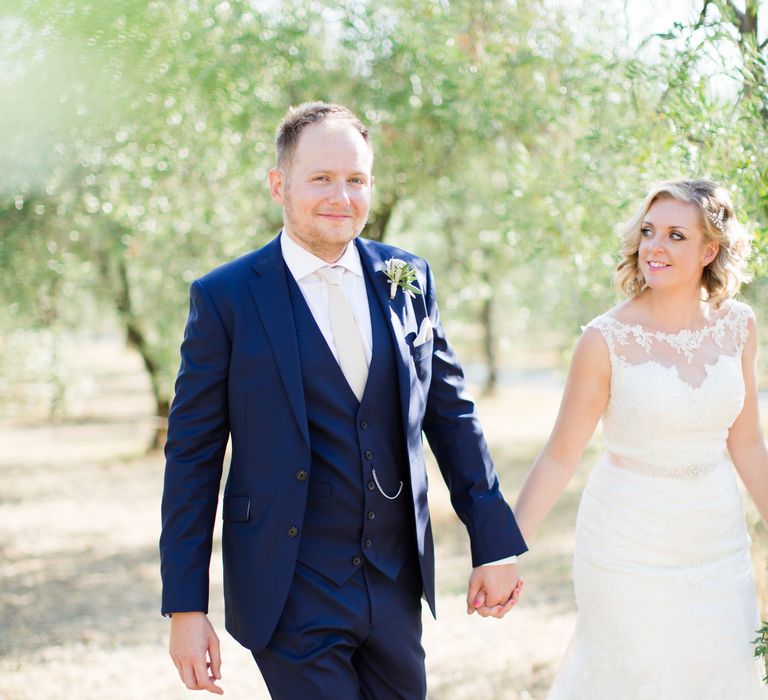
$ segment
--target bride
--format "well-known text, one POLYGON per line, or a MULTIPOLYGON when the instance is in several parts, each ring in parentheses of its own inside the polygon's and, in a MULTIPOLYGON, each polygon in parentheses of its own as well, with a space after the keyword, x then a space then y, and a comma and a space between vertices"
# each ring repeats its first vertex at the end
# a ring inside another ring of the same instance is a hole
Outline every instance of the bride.
POLYGON ((737 221, 728 191, 706 180, 666 182, 653 188, 623 232, 623 260, 617 270, 617 284, 629 298, 588 324, 576 348, 557 421, 548 442, 530 469, 514 512, 526 540, 530 539, 569 481, 601 415, 606 449, 589 477, 578 512, 574 556, 574 580, 578 612, 575 632, 548 700, 755 700, 768 698, 751 646, 759 621, 748 533, 732 462, 764 522, 768 522, 768 451, 759 423, 756 378, 756 322, 749 306, 733 299, 740 286, 749 245, 745 229, 737 221))

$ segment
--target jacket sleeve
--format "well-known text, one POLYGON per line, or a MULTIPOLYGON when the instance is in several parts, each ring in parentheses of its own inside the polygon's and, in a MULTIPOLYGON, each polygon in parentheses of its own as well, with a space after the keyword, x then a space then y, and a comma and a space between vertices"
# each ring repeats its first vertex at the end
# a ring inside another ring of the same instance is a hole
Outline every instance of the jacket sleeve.
POLYGON ((503 498, 498 479, 473 403, 466 392, 463 372, 442 327, 436 301, 434 280, 428 265, 425 301, 433 330, 432 377, 427 400, 423 429, 449 490, 453 508, 466 527, 470 538, 473 567, 528 551, 510 507, 503 498))
POLYGON ((181 351, 181 365, 176 382, 175 396, 169 417, 168 437, 165 449, 166 462, 162 503, 162 530, 160 539, 161 573, 163 586, 162 613, 208 610, 209 571, 214 525, 224 456, 229 434, 228 399, 228 381, 231 341, 217 309, 202 282, 198 280, 192 284, 190 292, 190 310, 181 351))

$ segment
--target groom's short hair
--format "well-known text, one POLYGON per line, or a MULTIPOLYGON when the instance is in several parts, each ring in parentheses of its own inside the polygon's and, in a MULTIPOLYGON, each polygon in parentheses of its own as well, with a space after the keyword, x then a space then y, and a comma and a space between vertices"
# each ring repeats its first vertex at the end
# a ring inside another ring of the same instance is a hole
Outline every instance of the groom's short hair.
POLYGON ((349 109, 343 106, 331 103, 315 102, 308 102, 299 105, 290 107, 286 115, 278 127, 275 145, 277 166, 281 168, 288 165, 295 151, 302 130, 308 125, 329 120, 347 121, 358 131, 369 146, 371 145, 368 129, 349 109))

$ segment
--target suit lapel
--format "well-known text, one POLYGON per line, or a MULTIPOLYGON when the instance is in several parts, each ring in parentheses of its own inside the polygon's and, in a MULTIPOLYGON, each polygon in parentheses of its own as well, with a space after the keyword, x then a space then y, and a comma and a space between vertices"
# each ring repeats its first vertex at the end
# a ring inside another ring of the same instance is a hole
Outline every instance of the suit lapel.
POLYGON ((286 274, 290 274, 286 269, 278 236, 259 251, 259 256, 253 267, 255 274, 249 282, 250 289, 265 328, 283 384, 299 428, 305 440, 309 444, 308 425, 301 374, 297 337, 286 274))
POLYGON ((382 251, 378 250, 371 242, 357 237, 355 241, 359 251, 362 263, 369 277, 374 295, 387 321, 394 344, 398 352, 395 353, 403 423, 406 435, 408 435, 411 386, 412 379, 410 369, 410 353, 405 339, 406 333, 404 326, 405 318, 405 303, 404 294, 397 294, 393 300, 389 300, 389 285, 383 273, 385 258, 382 251))

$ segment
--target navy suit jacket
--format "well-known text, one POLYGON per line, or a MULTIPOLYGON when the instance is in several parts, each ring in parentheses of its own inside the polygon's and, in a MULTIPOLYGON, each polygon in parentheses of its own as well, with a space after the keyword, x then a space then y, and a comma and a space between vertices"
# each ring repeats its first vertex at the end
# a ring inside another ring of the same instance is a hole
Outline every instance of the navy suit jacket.
MULTIPOLYGON (((223 499, 223 544, 226 629, 245 646, 256 652, 266 645, 282 612, 294 572, 300 537, 294 536, 302 524, 307 491, 298 487, 297 472, 309 470, 311 456, 296 334, 279 237, 262 248, 218 268, 191 285, 189 317, 181 350, 181 365, 169 421, 160 546, 163 587, 162 613, 208 610, 209 566, 223 461, 228 439, 232 439, 232 458, 223 499)), ((473 567, 527 550, 512 513, 501 494, 497 478, 472 402, 465 396, 463 373, 446 339, 439 317, 432 274, 426 261, 398 248, 359 238, 354 242, 391 326, 397 362, 397 379, 408 458, 419 561, 426 599, 434 615, 434 554, 427 499, 428 486, 421 435, 425 433, 450 492, 453 507, 470 535, 473 567), (400 258, 414 266, 422 294, 412 298, 399 289, 394 299, 389 300, 389 283, 382 271, 387 258, 400 258), (433 340, 414 348, 413 342, 425 316, 431 320, 433 340)))

